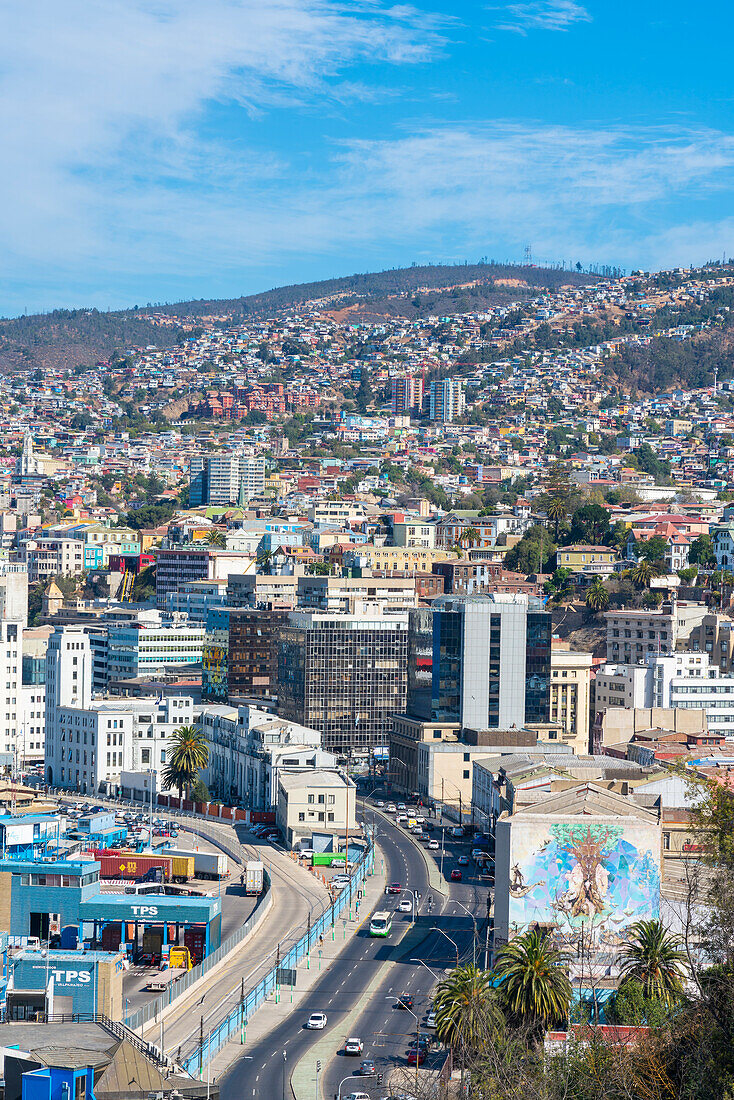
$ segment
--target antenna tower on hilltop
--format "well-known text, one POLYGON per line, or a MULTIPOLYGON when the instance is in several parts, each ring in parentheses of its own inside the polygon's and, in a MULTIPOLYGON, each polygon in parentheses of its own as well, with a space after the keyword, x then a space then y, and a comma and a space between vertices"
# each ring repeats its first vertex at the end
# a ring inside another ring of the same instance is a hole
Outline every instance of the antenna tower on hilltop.
POLYGON ((524 266, 532 266, 533 261, 532 258, 532 248, 531 244, 526 244, 524 251, 524 266))

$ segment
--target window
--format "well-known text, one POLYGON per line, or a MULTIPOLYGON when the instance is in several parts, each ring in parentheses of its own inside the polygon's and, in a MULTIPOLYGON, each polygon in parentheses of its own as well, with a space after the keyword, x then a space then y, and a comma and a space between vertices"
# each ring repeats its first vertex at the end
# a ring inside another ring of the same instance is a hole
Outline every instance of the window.
POLYGON ((463 770, 463 778, 465 779, 469 779, 470 777, 470 772, 468 769, 464 769, 466 770, 463 770))
POLYGON ((304 822, 305 820, 305 812, 299 812, 298 818, 299 822, 304 822))

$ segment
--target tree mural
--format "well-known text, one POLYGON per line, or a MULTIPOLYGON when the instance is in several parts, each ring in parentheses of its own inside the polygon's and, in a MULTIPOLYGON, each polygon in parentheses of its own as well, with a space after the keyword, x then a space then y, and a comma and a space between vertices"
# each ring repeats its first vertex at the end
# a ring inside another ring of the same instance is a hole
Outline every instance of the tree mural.
POLYGON ((616 845, 623 832, 622 827, 609 825, 578 825, 565 823, 552 825, 550 831, 561 850, 568 853, 576 862, 568 877, 567 903, 570 907, 568 911, 571 917, 587 916, 590 920, 603 913, 610 878, 603 862, 616 845))

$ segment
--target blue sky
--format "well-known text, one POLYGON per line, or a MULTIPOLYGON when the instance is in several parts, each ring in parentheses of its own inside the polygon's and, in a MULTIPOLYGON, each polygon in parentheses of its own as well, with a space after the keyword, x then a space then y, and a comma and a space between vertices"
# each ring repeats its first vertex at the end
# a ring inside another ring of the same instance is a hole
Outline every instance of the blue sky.
POLYGON ((535 258, 658 268, 734 253, 734 118, 729 56, 734 16, 728 3, 633 3, 627 0, 519 0, 491 3, 421 0, 409 4, 362 0, 7 0, 0 17, 0 315, 83 304, 109 308, 159 301, 248 293, 287 283, 419 262, 488 257, 518 259, 529 242, 535 258))

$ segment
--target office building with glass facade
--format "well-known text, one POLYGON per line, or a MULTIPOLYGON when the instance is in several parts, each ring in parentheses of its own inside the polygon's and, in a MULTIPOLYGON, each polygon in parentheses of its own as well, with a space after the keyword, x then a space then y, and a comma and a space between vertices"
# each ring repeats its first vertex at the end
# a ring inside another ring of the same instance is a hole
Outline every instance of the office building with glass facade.
POLYGON ((289 613, 280 631, 277 658, 277 689, 279 715, 321 731, 324 749, 344 754, 367 753, 373 748, 387 745, 394 715, 405 710, 407 690, 408 617, 406 613, 363 616, 294 611, 289 613))

